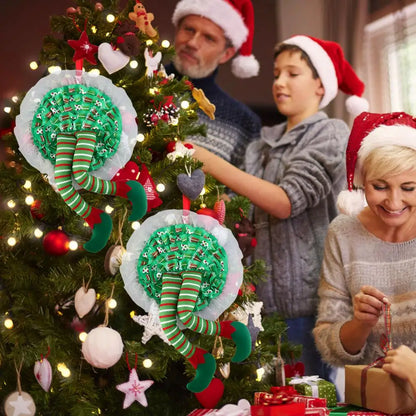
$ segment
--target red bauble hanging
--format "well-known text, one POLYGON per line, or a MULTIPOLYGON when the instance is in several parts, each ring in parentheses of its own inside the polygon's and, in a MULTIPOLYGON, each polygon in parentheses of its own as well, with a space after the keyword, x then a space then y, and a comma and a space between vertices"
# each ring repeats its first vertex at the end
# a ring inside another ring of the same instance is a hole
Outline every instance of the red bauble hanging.
POLYGON ((60 230, 54 230, 45 235, 43 241, 43 245, 46 252, 51 255, 56 256, 60 256, 66 254, 69 250, 69 243, 70 241, 67 234, 60 230))

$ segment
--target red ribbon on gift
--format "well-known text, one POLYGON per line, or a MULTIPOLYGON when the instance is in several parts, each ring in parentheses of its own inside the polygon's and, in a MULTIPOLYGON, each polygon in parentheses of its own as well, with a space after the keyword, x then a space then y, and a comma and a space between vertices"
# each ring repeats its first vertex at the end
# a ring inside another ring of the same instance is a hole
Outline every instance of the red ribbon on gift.
MULTIPOLYGON (((390 304, 383 304, 383 309, 385 329, 385 333, 381 335, 380 341, 380 345, 385 355, 392 348, 391 333, 391 315, 390 304)), ((378 358, 372 363, 363 369, 361 377, 361 403, 362 407, 366 408, 366 391, 367 377, 367 373, 370 368, 379 368, 383 366, 384 362, 384 356, 378 358)))
POLYGON ((268 406, 275 405, 287 404, 287 403, 291 402, 298 393, 292 386, 280 386, 278 387, 271 387, 270 393, 264 392, 256 393, 256 405, 268 406))

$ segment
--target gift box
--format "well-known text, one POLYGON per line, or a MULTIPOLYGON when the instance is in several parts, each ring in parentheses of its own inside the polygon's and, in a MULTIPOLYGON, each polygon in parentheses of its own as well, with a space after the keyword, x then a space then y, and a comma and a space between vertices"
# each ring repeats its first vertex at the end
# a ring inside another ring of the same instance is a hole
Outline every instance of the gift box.
POLYGON ((400 414, 413 413, 416 409, 416 401, 409 383, 386 372, 382 368, 370 367, 363 365, 345 365, 345 402, 368 409, 391 414, 400 414))
POLYGON ((330 411, 328 408, 324 407, 317 407, 313 408, 306 408, 305 411, 305 415, 310 416, 328 416, 330 415, 330 411))
POLYGON ((195 409, 190 413, 186 416, 201 416, 205 415, 212 414, 216 413, 217 409, 195 409))
POLYGON ((301 416, 305 415, 305 403, 288 403, 290 404, 272 405, 271 406, 265 405, 255 405, 251 406, 251 416, 301 416))
MULTIPOLYGON (((387 413, 374 412, 367 410, 362 410, 358 411, 353 411, 348 413, 347 416, 393 416, 394 415, 392 415, 385 414, 387 413)), ((394 416, 410 416, 414 416, 414 413, 410 414, 405 414, 395 415, 394 416)))
POLYGON ((302 403, 304 403, 307 409, 310 408, 327 408, 327 399, 325 398, 318 398, 307 396, 305 396, 297 395, 293 397, 293 402, 302 403))
POLYGON ((293 378, 288 380, 289 384, 291 384, 296 389, 298 393, 304 396, 309 396, 322 398, 326 398, 327 402, 327 407, 335 407, 337 403, 336 393, 336 389, 334 384, 328 381, 321 379, 317 376, 305 376, 300 378, 293 378))

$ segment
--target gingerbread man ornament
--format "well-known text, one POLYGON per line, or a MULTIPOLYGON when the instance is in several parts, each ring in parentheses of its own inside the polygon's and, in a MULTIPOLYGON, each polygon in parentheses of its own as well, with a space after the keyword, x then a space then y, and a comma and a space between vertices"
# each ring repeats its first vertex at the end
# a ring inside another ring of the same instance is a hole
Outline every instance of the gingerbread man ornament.
POLYGON ((137 0, 133 10, 134 11, 129 13, 129 18, 135 22, 137 28, 142 32, 146 34, 151 38, 156 37, 157 31, 153 28, 151 23, 154 19, 154 15, 151 13, 147 13, 145 8, 142 3, 138 0, 137 0))

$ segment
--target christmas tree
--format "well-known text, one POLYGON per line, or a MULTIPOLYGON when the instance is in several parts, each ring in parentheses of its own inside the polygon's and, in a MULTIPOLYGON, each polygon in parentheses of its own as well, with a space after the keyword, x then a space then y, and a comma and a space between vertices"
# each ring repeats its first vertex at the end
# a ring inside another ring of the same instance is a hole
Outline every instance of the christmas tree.
MULTIPOLYGON (((252 400, 254 392, 267 389, 273 381, 273 361, 277 352, 277 341, 286 329, 284 323, 276 317, 261 320, 260 307, 253 285, 264 276, 264 265, 259 261, 245 267, 242 283, 226 310, 221 312, 219 322, 245 322, 250 334, 250 354, 240 362, 231 363, 235 348, 232 336, 202 335, 188 329, 181 329, 189 343, 212 354, 216 361, 215 383, 210 390, 192 391, 185 386, 196 376, 194 366, 164 338, 154 300, 148 300, 137 287, 136 264, 126 254, 137 253, 137 246, 151 248, 147 242, 154 235, 142 224, 153 224, 157 221, 174 226, 177 234, 186 235, 188 221, 223 229, 230 233, 235 224, 246 220, 250 202, 238 196, 226 202, 221 198, 226 189, 211 177, 203 175, 200 163, 191 158, 192 149, 184 143, 189 135, 204 134, 204 126, 198 123, 198 111, 213 112, 212 104, 185 78, 177 79, 167 75, 162 66, 174 55, 174 48, 159 38, 155 18, 142 4, 130 1, 123 10, 116 0, 97 2, 77 0, 76 7, 69 7, 64 15, 51 17, 52 35, 45 37, 39 60, 52 71, 18 100, 10 115, 17 128, 2 136, 8 148, 9 162, 0 166, 0 310, 3 320, 0 331, 0 397, 4 398, 3 410, 6 415, 33 414, 42 415, 114 415, 122 409, 125 415, 185 415, 196 407, 235 403, 241 398, 252 400), (128 393, 129 382, 139 384, 141 391, 135 398, 128 393), (190 211, 188 219, 178 226, 177 213, 190 211), (270 376, 261 378, 258 371, 266 367, 270 376), (92 141, 93 149, 87 157, 82 153, 92 141), (76 126, 77 134, 68 134, 68 125, 76 126), (67 168, 69 151, 72 168, 67 168), (52 135, 58 126, 62 134, 52 135), (129 279, 134 288, 127 289, 129 279)), ((169 235, 157 240, 157 258, 170 247, 169 235)), ((296 348, 283 344, 281 354, 297 354, 296 348)), ((156 283, 145 289, 160 297, 160 288, 156 283)), ((187 250, 194 256, 202 246, 198 241, 187 250)), ((228 254, 228 262, 241 263, 241 256, 228 254)), ((150 261, 140 269, 150 268, 154 266, 150 261)), ((217 292, 226 292, 221 282, 217 292)))

